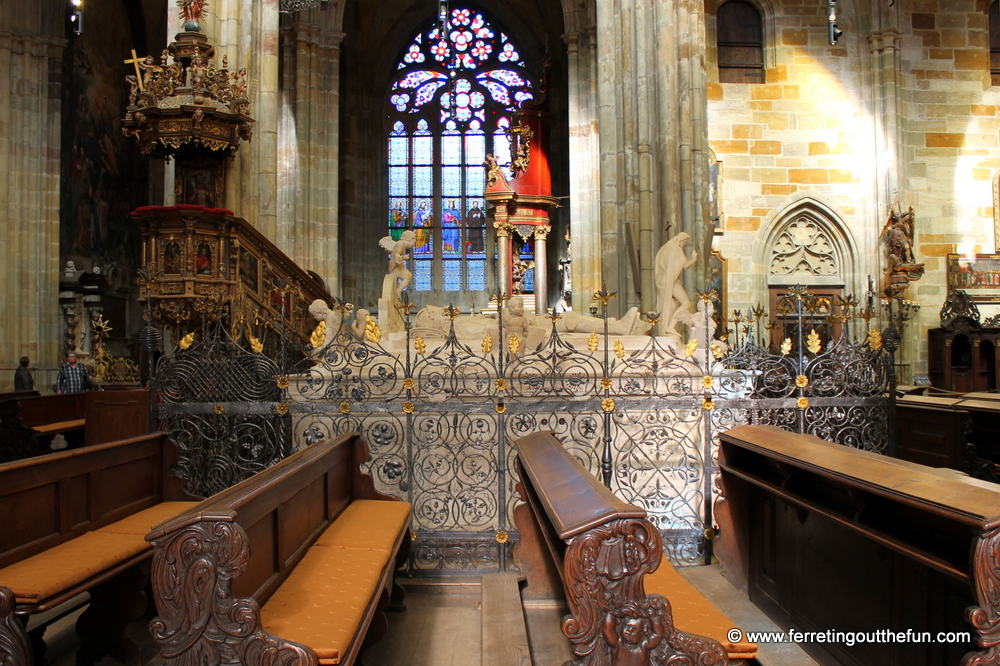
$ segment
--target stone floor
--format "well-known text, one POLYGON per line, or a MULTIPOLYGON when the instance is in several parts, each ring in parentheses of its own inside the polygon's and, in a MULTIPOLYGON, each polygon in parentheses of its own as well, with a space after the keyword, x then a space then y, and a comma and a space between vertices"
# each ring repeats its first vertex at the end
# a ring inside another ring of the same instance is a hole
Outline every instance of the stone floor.
MULTIPOLYGON (((407 611, 388 614, 389 628, 385 638, 365 653, 366 666, 479 666, 481 662, 481 623, 479 586, 475 580, 446 584, 411 581, 405 583, 407 611)), ((723 577, 718 567, 695 567, 681 570, 685 577, 740 627, 746 631, 776 631, 780 630, 723 577)), ((571 658, 568 645, 560 630, 563 609, 547 607, 527 607, 525 614, 532 658, 535 666, 559 666, 571 658)), ((77 641, 73 628, 81 609, 51 625, 46 634, 52 666, 74 666, 77 641)), ((816 662, 794 644, 760 645, 759 663, 763 666, 816 666, 816 662)), ((147 666, 162 666, 167 663, 159 655, 143 621, 132 626, 130 634, 141 650, 141 662, 147 666)), ((98 666, 121 666, 121 662, 106 657, 98 666)))

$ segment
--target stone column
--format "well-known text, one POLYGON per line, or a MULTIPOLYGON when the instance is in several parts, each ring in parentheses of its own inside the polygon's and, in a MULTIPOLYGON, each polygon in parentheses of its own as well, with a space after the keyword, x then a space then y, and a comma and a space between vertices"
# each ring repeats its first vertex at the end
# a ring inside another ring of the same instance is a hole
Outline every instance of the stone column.
POLYGON ((598 72, 597 77, 600 130, 600 197, 601 279, 621 297, 611 304, 611 314, 617 316, 633 304, 651 310, 655 299, 653 270, 656 248, 679 231, 688 231, 699 253, 698 271, 690 271, 693 284, 705 285, 712 230, 708 217, 708 190, 707 113, 702 4, 694 0, 678 0, 667 3, 651 3, 634 0, 597 3, 598 72), (636 244, 631 249, 623 242, 629 231, 636 244))
POLYGON ((596 39, 592 28, 566 34, 563 38, 567 45, 567 57, 569 104, 570 190, 570 232, 572 244, 571 282, 573 286, 571 305, 575 311, 587 312, 594 292, 601 288, 600 217, 600 177, 596 105, 596 39))
POLYGON ((494 221, 498 251, 498 268, 497 285, 500 293, 508 296, 512 295, 511 235, 515 228, 505 220, 494 221))
POLYGON ((0 322, 0 392, 13 389, 13 372, 21 355, 30 356, 34 370, 36 388, 47 392, 59 365, 62 342, 61 310, 59 304, 60 155, 62 56, 67 42, 63 39, 66 4, 43 1, 36 3, 0 3, 0 141, 0 208, 5 214, 0 226, 0 239, 5 255, 0 265, 0 287, 6 316, 0 322))
MULTIPOLYGON (((278 30, 279 16, 279 0, 263 0, 251 3, 240 0, 215 0, 209 5, 208 16, 201 29, 216 47, 216 61, 220 62, 223 55, 228 56, 229 70, 248 69, 248 97, 251 103, 250 115, 256 120, 252 140, 242 144, 234 160, 227 163, 225 206, 247 220, 275 243, 278 238, 277 209, 277 187, 279 76, 278 30)), ((172 6, 168 11, 177 13, 172 6)))
POLYGON ((534 249, 535 263, 534 286, 536 309, 536 314, 546 314, 548 298, 547 291, 547 237, 551 230, 550 225, 540 225, 535 228, 534 235, 534 249))
POLYGON ((302 266, 326 278, 331 292, 340 295, 338 198, 339 194, 339 120, 340 44, 345 34, 327 26, 331 12, 310 9, 293 15, 297 19, 282 30, 283 71, 282 76, 279 133, 278 185, 278 245, 302 266))

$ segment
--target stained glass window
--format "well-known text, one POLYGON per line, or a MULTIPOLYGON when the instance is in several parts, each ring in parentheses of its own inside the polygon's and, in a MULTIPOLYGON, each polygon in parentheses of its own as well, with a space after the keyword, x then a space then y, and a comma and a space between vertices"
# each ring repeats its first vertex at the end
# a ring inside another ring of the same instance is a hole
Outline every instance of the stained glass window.
POLYGON ((495 259, 495 252, 487 252, 487 224, 483 194, 485 186, 484 162, 490 153, 502 167, 511 164, 508 130, 518 106, 533 99, 530 78, 520 53, 509 37, 481 12, 465 8, 451 9, 444 27, 436 20, 415 35, 401 52, 395 77, 388 93, 390 130, 387 143, 389 234, 397 239, 407 227, 415 230, 417 238, 412 254, 413 291, 480 292, 487 289, 487 261, 495 259))

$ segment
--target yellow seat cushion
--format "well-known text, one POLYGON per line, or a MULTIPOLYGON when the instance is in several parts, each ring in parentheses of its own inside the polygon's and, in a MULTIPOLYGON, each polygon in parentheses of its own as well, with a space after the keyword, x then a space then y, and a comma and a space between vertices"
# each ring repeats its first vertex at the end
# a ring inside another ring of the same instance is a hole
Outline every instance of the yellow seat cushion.
POLYGON ((39 434, 47 434, 79 428, 85 427, 85 419, 77 419, 73 420, 59 422, 39 425, 34 427, 35 432, 39 434))
POLYGON ((655 572, 646 576, 644 580, 646 594, 659 594, 667 598, 671 605, 673 618, 676 628, 684 632, 712 638, 721 644, 731 659, 749 659, 757 656, 757 645, 746 641, 735 643, 728 640, 727 631, 737 626, 730 620, 674 569, 665 559, 655 572))
POLYGON ((400 533, 408 526, 412 506, 406 502, 374 500, 355 500, 345 510, 317 540, 316 545, 321 546, 375 550, 391 554, 400 533))
POLYGON ((341 548, 312 548, 260 611, 263 628, 272 635, 306 645, 316 652, 322 663, 339 663, 341 656, 346 654, 380 581, 388 556, 373 555, 373 551, 341 548))
POLYGON ((142 536, 99 532, 88 533, 0 570, 0 584, 11 589, 19 603, 38 603, 74 586, 148 549, 149 545, 142 536))
POLYGON ((164 502, 129 516, 116 522, 100 528, 96 531, 109 533, 137 535, 143 537, 151 531, 152 527, 158 523, 169 519, 198 502, 177 502, 164 502))

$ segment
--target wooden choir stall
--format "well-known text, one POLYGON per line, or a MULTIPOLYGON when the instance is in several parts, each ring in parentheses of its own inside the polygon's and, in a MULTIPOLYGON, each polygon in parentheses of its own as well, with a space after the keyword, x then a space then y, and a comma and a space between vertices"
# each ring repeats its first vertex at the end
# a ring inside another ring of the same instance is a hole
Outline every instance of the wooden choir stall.
POLYGON ((721 531, 716 550, 730 580, 747 592, 751 601, 782 625, 806 632, 868 632, 864 639, 803 642, 802 647, 826 662, 872 665, 1000 664, 1000 494, 994 484, 970 478, 954 470, 933 468, 838 445, 770 426, 742 426, 721 434, 720 465, 726 498, 717 510, 721 531))

